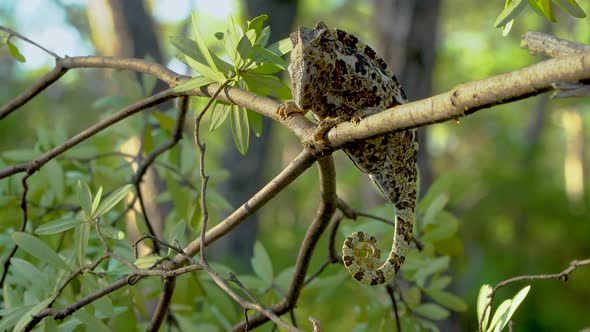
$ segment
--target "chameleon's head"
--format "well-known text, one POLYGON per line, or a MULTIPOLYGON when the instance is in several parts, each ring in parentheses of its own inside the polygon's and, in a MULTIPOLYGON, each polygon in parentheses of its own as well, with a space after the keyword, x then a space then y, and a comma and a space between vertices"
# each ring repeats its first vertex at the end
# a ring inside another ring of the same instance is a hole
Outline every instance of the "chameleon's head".
POLYGON ((291 52, 290 63, 288 68, 292 82, 292 89, 294 101, 300 108, 305 109, 309 107, 309 97, 314 95, 305 89, 319 88, 314 84, 323 79, 318 69, 322 64, 317 60, 325 56, 326 50, 323 48, 328 40, 333 38, 333 31, 328 28, 323 22, 319 22, 313 29, 302 27, 298 28, 295 32, 291 33, 290 37, 293 47, 291 52))

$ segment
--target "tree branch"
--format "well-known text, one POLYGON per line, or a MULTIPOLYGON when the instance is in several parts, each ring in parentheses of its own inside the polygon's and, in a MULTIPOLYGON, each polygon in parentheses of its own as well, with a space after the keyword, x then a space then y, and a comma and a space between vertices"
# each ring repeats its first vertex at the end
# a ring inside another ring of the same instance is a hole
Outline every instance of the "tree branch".
MULTIPOLYGON (((327 227, 337 207, 337 201, 335 181, 335 170, 332 157, 326 157, 318 160, 318 164, 320 172, 320 188, 321 200, 314 220, 308 229, 301 245, 298 256, 289 290, 280 302, 270 307, 271 311, 279 315, 283 314, 295 307, 298 298, 305 281, 305 276, 307 272, 311 258, 321 235, 327 227)), ((231 331, 244 331, 245 327, 255 328, 269 319, 260 312, 251 317, 235 325, 231 331)))

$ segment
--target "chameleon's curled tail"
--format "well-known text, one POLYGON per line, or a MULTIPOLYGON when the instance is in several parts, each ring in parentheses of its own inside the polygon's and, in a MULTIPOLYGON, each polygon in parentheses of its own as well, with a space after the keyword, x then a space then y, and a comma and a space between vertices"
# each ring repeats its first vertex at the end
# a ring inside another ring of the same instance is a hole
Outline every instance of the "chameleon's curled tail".
POLYGON ((347 237, 342 248, 343 261, 350 274, 358 281, 363 284, 370 285, 375 285, 382 284, 391 280, 399 270, 406 257, 412 237, 412 228, 414 216, 414 212, 398 211, 396 218, 396 224, 392 248, 388 257, 384 263, 380 266, 381 252, 377 245, 376 239, 363 232, 356 232, 347 237))

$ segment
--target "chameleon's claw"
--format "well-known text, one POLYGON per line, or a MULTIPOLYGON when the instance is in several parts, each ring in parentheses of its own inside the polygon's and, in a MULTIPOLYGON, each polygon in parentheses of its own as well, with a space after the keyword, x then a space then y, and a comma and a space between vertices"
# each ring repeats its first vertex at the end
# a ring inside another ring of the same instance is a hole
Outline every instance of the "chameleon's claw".
POLYGON ((345 119, 338 117, 334 117, 336 118, 327 118, 321 121, 320 122, 316 129, 315 133, 314 134, 314 139, 318 141, 323 141, 326 133, 335 126, 341 123, 346 121, 345 119))
POLYGON ((304 115, 308 112, 307 111, 299 108, 295 103, 291 102, 287 102, 280 105, 276 112, 277 116, 282 120, 286 120, 290 115, 298 113, 304 115))

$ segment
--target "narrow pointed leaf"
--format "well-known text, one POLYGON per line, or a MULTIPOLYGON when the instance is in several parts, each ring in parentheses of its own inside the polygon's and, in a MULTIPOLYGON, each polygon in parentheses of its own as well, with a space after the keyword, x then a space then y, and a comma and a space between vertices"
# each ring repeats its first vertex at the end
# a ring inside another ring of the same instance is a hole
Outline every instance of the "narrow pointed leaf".
POLYGON ((21 54, 19 50, 15 45, 10 42, 7 42, 7 45, 9 49, 9 51, 13 58, 22 63, 23 63, 26 61, 25 57, 21 54))
POLYGON ((100 205, 96 212, 96 217, 100 217, 111 209, 131 191, 133 187, 132 185, 128 184, 117 189, 113 192, 106 198, 104 200, 100 205))
POLYGON ((502 302, 495 312, 491 321, 488 331, 499 331, 499 324, 502 320, 503 316, 507 314, 511 306, 512 302, 513 301, 509 299, 502 302))
POLYGON ((89 188, 87 184, 83 180, 78 180, 76 187, 76 191, 79 203, 86 216, 86 218, 90 218, 92 215, 92 196, 89 188))
POLYGON ((195 77, 185 82, 180 84, 172 89, 174 90, 172 91, 178 92, 182 92, 200 88, 207 85, 212 83, 216 81, 214 80, 209 77, 203 75, 201 76, 195 77))
POLYGON ((247 153, 249 145, 249 124, 246 109, 238 106, 232 105, 230 113, 230 120, 232 131, 232 135, 234 139, 235 144, 239 152, 244 155, 247 153))
POLYGON ((248 22, 248 25, 247 30, 253 30, 255 31, 257 36, 259 36, 263 28, 264 22, 268 19, 269 15, 263 14, 254 18, 248 22))
POLYGON ((270 257, 262 244, 258 241, 255 243, 253 256, 251 260, 251 264, 255 274, 268 284, 272 283, 273 277, 273 270, 272 263, 270 257))
POLYGON ((57 234, 65 231, 83 223, 84 221, 73 218, 66 218, 52 221, 42 225, 35 230, 35 233, 41 235, 57 234))
POLYGON ((504 10, 500 13, 496 19, 494 26, 497 28, 504 26, 509 22, 519 15, 522 11, 527 5, 527 0, 507 0, 505 6, 504 10))
POLYGON ((84 265, 86 257, 85 256, 88 245, 89 236, 90 232, 90 223, 85 222, 80 225, 76 227, 74 235, 74 246, 76 250, 76 255, 77 261, 80 266, 84 265))
POLYGON ((227 103, 216 100, 213 103, 211 111, 209 112, 210 120, 210 131, 217 129, 227 118, 231 110, 231 106, 227 103))
POLYGON ((577 4, 575 0, 552 0, 559 8, 573 16, 577 18, 582 18, 586 17, 586 14, 582 8, 577 4))
MULTIPOLYGON (((483 312, 489 300, 489 296, 492 291, 492 287, 488 284, 483 284, 480 290, 477 301, 477 312, 478 322, 482 320, 483 312)), ((487 307, 486 312, 485 318, 483 321, 482 326, 483 330, 486 331, 491 308, 487 307)))
POLYGON ((499 330, 501 330, 507 325, 514 313, 518 307, 526 297, 530 289, 530 285, 529 285, 520 290, 517 294, 512 300, 511 306, 510 306, 509 310, 503 318, 503 319, 499 324, 499 330))
POLYGON ((27 233, 21 232, 13 232, 12 237, 16 244, 23 250, 41 261, 49 264, 57 268, 70 271, 71 267, 50 247, 46 243, 35 237, 27 233))
POLYGON ((103 189, 102 186, 100 186, 93 200, 92 204, 91 215, 91 219, 93 219, 96 217, 95 215, 97 208, 98 208, 101 201, 103 189))

